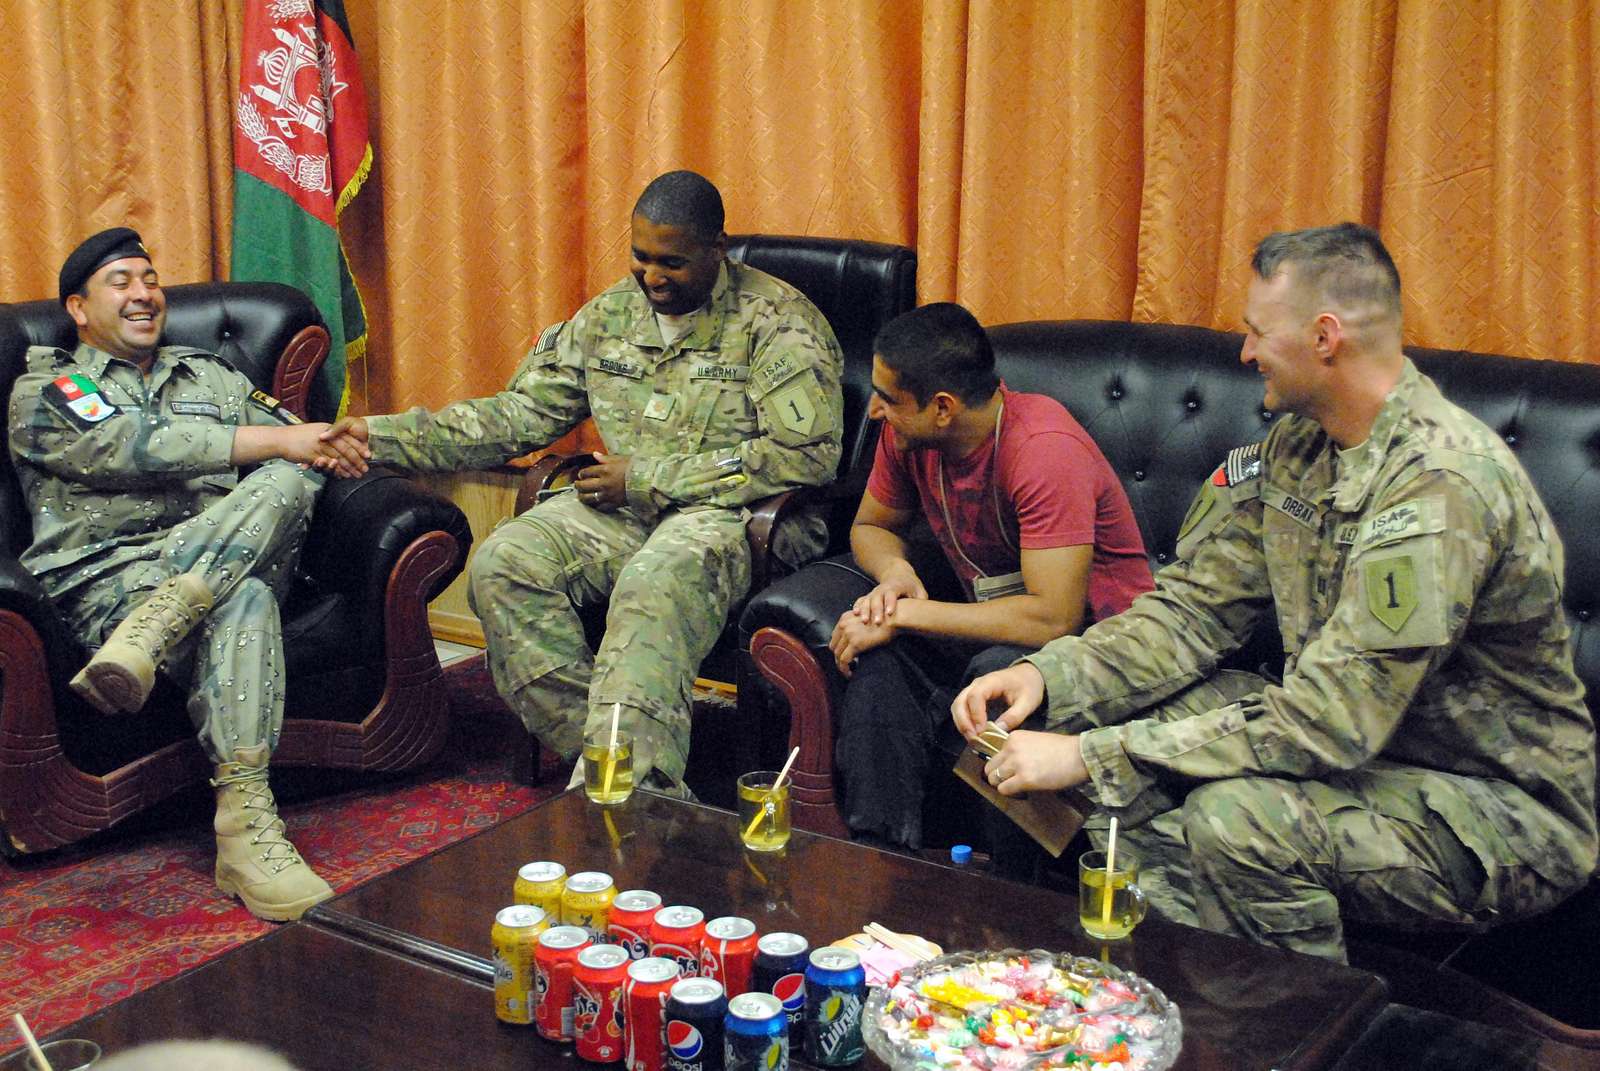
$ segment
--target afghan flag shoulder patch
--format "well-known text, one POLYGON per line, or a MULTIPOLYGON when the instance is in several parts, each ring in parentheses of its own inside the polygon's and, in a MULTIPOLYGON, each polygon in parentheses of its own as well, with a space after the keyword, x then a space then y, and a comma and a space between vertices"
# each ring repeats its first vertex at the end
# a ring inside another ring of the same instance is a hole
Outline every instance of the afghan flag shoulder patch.
POLYGON ((98 387, 89 376, 81 374, 71 374, 58 377, 45 389, 46 398, 52 405, 81 427, 87 427, 115 416, 117 410, 105 400, 98 387))

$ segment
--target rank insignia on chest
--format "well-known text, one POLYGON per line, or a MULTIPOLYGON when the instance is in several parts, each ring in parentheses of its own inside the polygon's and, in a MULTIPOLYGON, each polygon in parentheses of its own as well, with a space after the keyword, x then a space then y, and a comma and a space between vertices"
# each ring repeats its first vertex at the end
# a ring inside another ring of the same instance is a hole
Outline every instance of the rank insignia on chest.
POLYGON ((644 409, 644 418, 660 421, 668 418, 673 408, 675 400, 674 396, 658 392, 652 395, 644 409))
POLYGON ((97 385, 87 375, 73 374, 57 378, 45 389, 45 396, 52 406, 64 413, 78 425, 86 427, 110 418, 118 411, 105 401, 97 385))

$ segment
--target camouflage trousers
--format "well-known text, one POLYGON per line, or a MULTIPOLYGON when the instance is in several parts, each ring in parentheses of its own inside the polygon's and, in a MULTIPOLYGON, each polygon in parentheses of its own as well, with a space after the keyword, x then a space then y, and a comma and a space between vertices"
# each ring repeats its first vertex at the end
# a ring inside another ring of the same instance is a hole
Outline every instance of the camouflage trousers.
POLYGON ((748 591, 750 562, 743 515, 737 510, 717 509, 665 513, 652 525, 626 511, 602 512, 583 505, 574 494, 564 492, 501 524, 478 548, 469 569, 469 599, 485 630, 489 668, 498 690, 540 743, 569 760, 579 754, 585 729, 609 727, 614 708, 620 707, 620 727, 635 737, 635 778, 657 770, 656 782, 681 786, 687 759, 693 679, 698 666, 714 645, 734 601, 748 591), (609 600, 604 636, 592 654, 586 641, 578 609, 609 600))
POLYGON ((198 575, 212 591, 214 605, 199 626, 170 654, 160 672, 188 689, 188 711, 203 747, 214 762, 229 761, 235 750, 263 744, 275 749, 281 730, 284 706, 282 634, 278 603, 287 589, 323 476, 284 462, 268 462, 238 482, 236 487, 192 518, 166 532, 161 538, 139 547, 124 547, 91 568, 95 578, 58 602, 76 634, 92 649, 102 645, 116 626, 162 582, 184 571, 198 575))
MULTIPOLYGON (((1552 907, 1566 894, 1521 861, 1501 830, 1491 827, 1472 804, 1470 778, 1380 761, 1317 781, 1243 776, 1210 782, 1165 797, 1158 787, 1145 792, 1134 811, 1099 811, 1085 824, 1096 847, 1104 849, 1110 812, 1119 814, 1118 855, 1126 851, 1139 861, 1139 882, 1153 910, 1172 920, 1342 962, 1346 957, 1343 922, 1348 918, 1399 930, 1453 928, 1482 929, 1493 922, 1552 907)), ((1221 707, 1262 689, 1266 682, 1251 674, 1223 671, 1145 713, 1146 717, 1174 720, 1221 707)))

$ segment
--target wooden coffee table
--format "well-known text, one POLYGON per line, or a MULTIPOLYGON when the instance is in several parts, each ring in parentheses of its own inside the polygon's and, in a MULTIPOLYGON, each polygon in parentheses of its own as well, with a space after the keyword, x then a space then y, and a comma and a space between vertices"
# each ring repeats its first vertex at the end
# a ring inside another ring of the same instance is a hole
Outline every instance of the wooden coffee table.
MULTIPOLYGON (((394 954, 397 971, 451 975, 479 987, 491 981, 489 932, 495 910, 510 904, 517 867, 535 860, 561 861, 570 873, 593 869, 611 873, 619 889, 646 888, 714 915, 750 917, 761 932, 792 929, 819 945, 859 930, 869 921, 926 937, 948 950, 1040 948, 1101 957, 1150 979, 1180 1006, 1185 1042, 1179 1069, 1306 1069, 1330 1066, 1385 1004, 1385 983, 1371 973, 1150 918, 1128 940, 1101 946, 1077 926, 1076 898, 797 830, 785 852, 763 856, 741 848, 734 814, 641 791, 620 807, 599 808, 574 789, 482 834, 450 846, 315 908, 307 917, 317 925, 394 954)), ((476 1027, 469 1034, 504 1040, 487 989, 477 989, 476 1027)), ((562 1049, 533 1039, 528 1043, 543 1056, 533 1066, 566 1058, 562 1049)), ((396 1014, 381 1029, 409 1029, 396 1014)), ((884 1066, 870 1054, 865 1067, 884 1066)))

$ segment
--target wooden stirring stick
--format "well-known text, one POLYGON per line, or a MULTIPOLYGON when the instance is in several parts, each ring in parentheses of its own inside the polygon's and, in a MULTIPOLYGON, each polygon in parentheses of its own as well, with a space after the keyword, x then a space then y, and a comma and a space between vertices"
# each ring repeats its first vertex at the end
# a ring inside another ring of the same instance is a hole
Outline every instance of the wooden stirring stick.
POLYGON ((36 1066, 43 1071, 52 1071, 49 1061, 20 1012, 13 1015, 13 1020, 19 1032, 25 1041, 31 1053, 36 1066))

